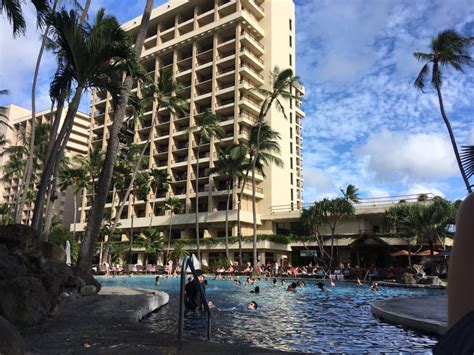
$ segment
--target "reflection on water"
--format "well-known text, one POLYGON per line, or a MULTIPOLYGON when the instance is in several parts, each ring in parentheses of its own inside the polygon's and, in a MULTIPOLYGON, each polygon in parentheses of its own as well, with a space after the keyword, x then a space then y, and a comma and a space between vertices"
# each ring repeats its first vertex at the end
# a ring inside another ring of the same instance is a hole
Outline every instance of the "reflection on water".
MULTIPOLYGON (((285 286, 273 286, 270 281, 261 281, 257 283, 260 288, 260 294, 249 293, 256 286, 235 285, 230 281, 219 281, 209 280, 207 293, 217 307, 212 310, 213 323, 212 330, 213 341, 229 343, 237 343, 289 351, 312 352, 362 352, 366 351, 389 352, 406 352, 431 353, 430 349, 437 341, 435 337, 423 334, 397 326, 382 322, 374 318, 370 311, 370 305, 374 300, 388 297, 441 295, 447 291, 441 290, 383 288, 378 292, 373 292, 367 287, 358 287, 352 284, 340 283, 335 287, 324 293, 315 286, 316 282, 308 282, 306 287, 298 288, 296 293, 288 293, 285 286), (257 311, 247 311, 244 306, 252 300, 257 302, 259 306, 257 311)), ((157 332, 175 335, 177 331, 177 300, 179 283, 177 279, 162 279, 160 285, 155 286, 153 277, 101 279, 104 286, 118 286, 148 288, 162 290, 170 294, 170 304, 152 315, 145 322, 157 332)), ((186 312, 185 335, 205 339, 206 317, 204 313, 196 312, 186 312)))

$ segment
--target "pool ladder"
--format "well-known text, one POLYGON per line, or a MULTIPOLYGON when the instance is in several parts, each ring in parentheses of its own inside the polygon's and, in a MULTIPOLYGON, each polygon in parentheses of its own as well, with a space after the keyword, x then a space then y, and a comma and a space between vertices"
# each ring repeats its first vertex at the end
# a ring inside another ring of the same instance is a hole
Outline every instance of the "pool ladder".
POLYGON ((186 271, 188 267, 189 267, 193 276, 193 282, 195 282, 201 295, 202 304, 207 314, 207 339, 210 340, 211 334, 211 314, 205 292, 203 287, 200 282, 192 261, 192 258, 188 256, 185 256, 182 264, 181 273, 180 287, 179 308, 178 340, 182 340, 183 331, 184 325, 184 296, 186 276, 186 271))

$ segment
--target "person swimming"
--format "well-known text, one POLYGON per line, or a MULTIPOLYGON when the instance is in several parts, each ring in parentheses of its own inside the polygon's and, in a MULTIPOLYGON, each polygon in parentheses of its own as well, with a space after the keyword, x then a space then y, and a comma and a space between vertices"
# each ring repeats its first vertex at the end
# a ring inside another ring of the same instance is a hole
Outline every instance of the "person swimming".
POLYGON ((250 293, 254 293, 258 294, 260 291, 260 287, 258 286, 256 286, 254 290, 250 291, 250 293))
POLYGON ((325 285, 321 282, 319 282, 318 281, 317 286, 322 292, 326 292, 328 290, 323 286, 325 285))
POLYGON ((160 283, 160 277, 158 274, 155 278, 155 285, 159 285, 160 283))
POLYGON ((297 286, 301 287, 305 287, 306 286, 304 281, 300 280, 297 282, 297 286))
POLYGON ((287 287, 287 291, 294 292, 296 292, 297 285, 294 281, 292 284, 287 287))
POLYGON ((286 284, 285 280, 281 280, 281 285, 285 285, 286 284))
POLYGON ((356 282, 357 286, 363 286, 363 285, 359 278, 358 277, 356 282))
POLYGON ((277 284, 277 279, 274 278, 273 281, 273 286, 276 286, 277 284))
POLYGON ((235 279, 234 282, 235 285, 241 285, 241 281, 239 279, 235 279))
POLYGON ((377 282, 374 281, 371 286, 370 289, 375 292, 379 291, 378 285, 377 282))
POLYGON ((247 304, 247 310, 257 310, 258 306, 258 305, 255 301, 251 301, 251 302, 247 304))
POLYGON ((331 287, 335 287, 336 285, 333 279, 329 278, 329 286, 331 287))

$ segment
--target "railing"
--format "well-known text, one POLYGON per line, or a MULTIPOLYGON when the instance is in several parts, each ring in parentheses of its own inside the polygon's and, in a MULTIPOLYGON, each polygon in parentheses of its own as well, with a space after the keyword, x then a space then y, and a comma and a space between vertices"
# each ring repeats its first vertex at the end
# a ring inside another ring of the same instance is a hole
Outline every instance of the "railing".
POLYGON ((179 309, 178 340, 181 341, 182 340, 184 324, 184 298, 186 275, 186 271, 187 267, 189 267, 193 276, 193 281, 201 294, 201 298, 202 304, 207 314, 207 339, 210 340, 211 334, 211 314, 206 296, 205 291, 199 280, 199 279, 191 259, 189 256, 185 256, 182 265, 181 271, 180 292, 179 309))

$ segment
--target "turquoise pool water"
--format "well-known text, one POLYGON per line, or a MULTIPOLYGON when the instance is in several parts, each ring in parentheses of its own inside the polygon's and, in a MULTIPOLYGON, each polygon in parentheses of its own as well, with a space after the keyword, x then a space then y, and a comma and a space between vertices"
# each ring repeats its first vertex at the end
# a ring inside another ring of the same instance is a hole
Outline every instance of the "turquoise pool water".
MULTIPOLYGON (((306 287, 298 288, 296 293, 286 292, 286 285, 273 286, 271 282, 262 280, 253 285, 235 285, 230 280, 213 280, 208 278, 207 294, 216 306, 212 311, 213 322, 212 333, 212 341, 244 344, 272 349, 303 352, 343 352, 350 353, 373 352, 402 352, 431 353, 431 347, 436 344, 437 338, 377 320, 371 314, 370 305, 374 300, 391 297, 401 297, 437 295, 445 294, 446 290, 383 288, 378 292, 372 292, 367 286, 359 287, 349 283, 339 283, 327 292, 321 292, 314 281, 306 281, 306 287), (259 306, 257 311, 247 311, 244 306, 252 300, 257 302, 259 306), (257 284, 260 288, 260 294, 249 293, 257 284)), ((145 323, 158 332, 175 336, 177 330, 179 279, 161 279, 160 285, 155 286, 153 277, 121 277, 119 278, 99 278, 104 286, 116 286, 144 288, 161 290, 170 294, 170 303, 149 317, 145 323)), ((195 312, 186 312, 185 335, 205 339, 206 319, 205 313, 195 312)))

